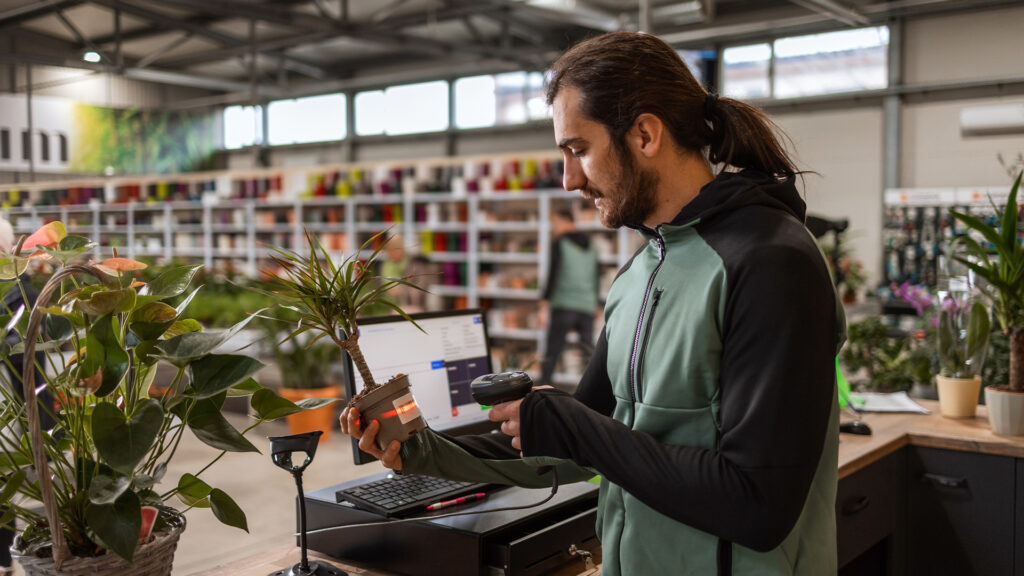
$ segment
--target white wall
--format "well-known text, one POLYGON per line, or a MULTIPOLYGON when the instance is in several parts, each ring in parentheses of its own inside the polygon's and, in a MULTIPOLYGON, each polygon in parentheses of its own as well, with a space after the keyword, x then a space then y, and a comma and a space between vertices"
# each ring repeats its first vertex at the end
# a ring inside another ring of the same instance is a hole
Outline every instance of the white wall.
POLYGON ((881 206, 883 175, 881 146, 882 136, 882 111, 874 108, 861 108, 847 111, 778 114, 772 117, 792 140, 798 168, 817 172, 821 175, 808 174, 804 176, 808 213, 829 218, 848 218, 851 223, 845 238, 851 243, 854 256, 861 261, 874 279, 881 278, 881 206))
POLYGON ((910 84, 993 78, 1024 77, 1024 28, 1024 7, 1011 7, 908 21, 904 29, 905 37, 905 82, 910 84))

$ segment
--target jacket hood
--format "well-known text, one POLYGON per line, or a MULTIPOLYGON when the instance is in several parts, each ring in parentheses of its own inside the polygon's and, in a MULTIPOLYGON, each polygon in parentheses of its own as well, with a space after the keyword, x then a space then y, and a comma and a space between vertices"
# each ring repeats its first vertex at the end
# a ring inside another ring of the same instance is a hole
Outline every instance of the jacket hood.
POLYGON ((721 174, 702 188, 697 197, 687 204, 669 224, 673 226, 680 226, 691 223, 697 220, 706 221, 718 215, 731 212, 744 206, 753 205, 764 205, 784 211, 792 215, 802 223, 805 221, 806 205, 795 186, 795 176, 781 180, 760 171, 747 169, 737 173, 733 172, 721 174))

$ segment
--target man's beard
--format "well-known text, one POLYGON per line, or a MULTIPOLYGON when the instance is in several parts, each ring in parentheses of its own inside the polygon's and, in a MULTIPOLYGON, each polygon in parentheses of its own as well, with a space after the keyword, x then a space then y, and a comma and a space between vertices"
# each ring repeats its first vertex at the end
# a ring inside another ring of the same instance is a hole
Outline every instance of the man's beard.
POLYGON ((622 226, 641 226, 655 210, 657 205, 657 187, 659 180, 658 174, 653 170, 647 170, 639 168, 634 157, 628 152, 615 149, 620 169, 617 190, 610 196, 597 189, 586 188, 582 191, 587 195, 602 198, 600 213, 602 224, 607 227, 616 229, 622 226))

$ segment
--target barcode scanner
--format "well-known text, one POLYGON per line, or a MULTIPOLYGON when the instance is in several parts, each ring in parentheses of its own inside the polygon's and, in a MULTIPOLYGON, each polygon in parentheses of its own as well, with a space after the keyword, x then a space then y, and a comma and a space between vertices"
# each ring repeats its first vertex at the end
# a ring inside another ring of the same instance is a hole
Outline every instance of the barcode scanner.
POLYGON ((527 373, 522 371, 510 371, 494 374, 487 374, 474 379, 471 383, 471 394, 474 401, 483 406, 493 406, 498 404, 523 398, 533 388, 533 381, 527 373))

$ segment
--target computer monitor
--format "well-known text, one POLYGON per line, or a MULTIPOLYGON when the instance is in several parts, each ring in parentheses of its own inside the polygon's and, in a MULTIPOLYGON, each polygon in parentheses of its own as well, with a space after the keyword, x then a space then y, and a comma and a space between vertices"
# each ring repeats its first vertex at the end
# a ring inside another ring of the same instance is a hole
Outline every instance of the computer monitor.
MULTIPOLYGON (((411 389, 423 417, 431 429, 452 435, 477 434, 494 430, 499 426, 488 419, 487 412, 472 400, 469 384, 477 377, 491 372, 491 358, 484 313, 478 309, 410 314, 423 331, 399 315, 370 317, 359 320, 360 348, 375 380, 381 384, 400 372, 408 375, 411 389)), ((343 353, 343 373, 347 399, 351 399, 362 387, 362 379, 348 355, 343 353)), ((363 465, 376 459, 359 449, 357 440, 352 440, 354 463, 363 465)))

